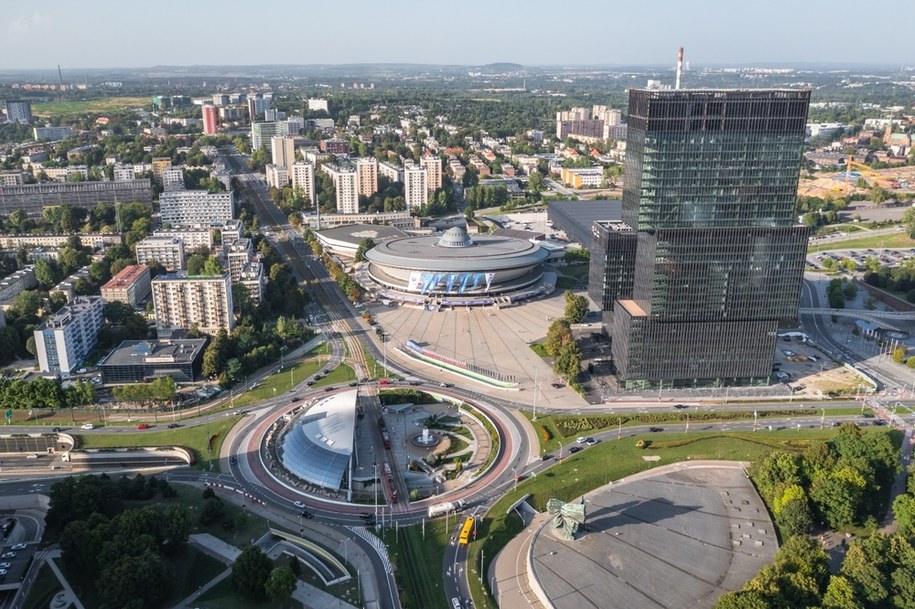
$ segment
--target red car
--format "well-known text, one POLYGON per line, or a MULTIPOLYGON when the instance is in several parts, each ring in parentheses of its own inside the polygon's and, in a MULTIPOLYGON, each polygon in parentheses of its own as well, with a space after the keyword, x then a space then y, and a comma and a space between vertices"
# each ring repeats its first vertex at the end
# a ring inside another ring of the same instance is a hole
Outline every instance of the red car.
POLYGON ((149 425, 145 423, 141 423, 135 428, 138 430, 145 430, 150 428, 150 426, 149 425))

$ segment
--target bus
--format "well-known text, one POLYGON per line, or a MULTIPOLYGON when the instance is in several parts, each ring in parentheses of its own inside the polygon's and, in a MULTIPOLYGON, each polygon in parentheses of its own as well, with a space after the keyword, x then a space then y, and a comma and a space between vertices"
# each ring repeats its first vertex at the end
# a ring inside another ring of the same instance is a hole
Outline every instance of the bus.
POLYGON ((475 519, 472 517, 467 517, 462 527, 459 539, 459 544, 464 545, 468 544, 473 536, 475 536, 475 519))

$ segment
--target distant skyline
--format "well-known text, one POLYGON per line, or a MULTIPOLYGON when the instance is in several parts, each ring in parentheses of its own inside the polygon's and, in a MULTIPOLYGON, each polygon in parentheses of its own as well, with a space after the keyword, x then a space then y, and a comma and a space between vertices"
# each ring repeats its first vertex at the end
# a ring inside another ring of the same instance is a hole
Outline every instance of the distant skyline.
POLYGON ((674 65, 677 46, 686 47, 686 59, 694 66, 713 64, 764 64, 772 66, 803 63, 915 65, 915 52, 908 37, 892 30, 894 25, 904 28, 915 19, 915 3, 895 3, 888 12, 864 14, 867 6, 848 0, 772 0, 750 4, 728 0, 657 0, 653 2, 619 2, 591 0, 569 3, 526 0, 516 2, 467 0, 454 4, 433 4, 394 0, 384 2, 275 0, 267 3, 163 0, 152 4, 107 0, 46 0, 40 3, 9 2, 0 20, 0 69, 47 69, 140 68, 158 65, 225 65, 395 63, 476 65, 507 61, 527 65, 674 65))

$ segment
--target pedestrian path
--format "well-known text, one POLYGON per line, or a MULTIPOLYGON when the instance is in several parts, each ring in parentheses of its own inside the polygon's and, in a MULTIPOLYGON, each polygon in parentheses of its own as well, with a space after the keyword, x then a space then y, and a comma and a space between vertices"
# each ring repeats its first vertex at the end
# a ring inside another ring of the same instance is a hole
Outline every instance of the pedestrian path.
POLYGON ((68 598, 76 609, 84 609, 84 607, 73 590, 66 578, 56 564, 55 559, 60 556, 60 550, 56 550, 48 553, 46 557, 47 563, 57 578, 64 590, 68 598))
POLYGON ((349 530, 373 546, 379 554, 385 570, 386 574, 393 574, 393 569, 387 551, 386 547, 380 539, 364 527, 345 527, 349 530))

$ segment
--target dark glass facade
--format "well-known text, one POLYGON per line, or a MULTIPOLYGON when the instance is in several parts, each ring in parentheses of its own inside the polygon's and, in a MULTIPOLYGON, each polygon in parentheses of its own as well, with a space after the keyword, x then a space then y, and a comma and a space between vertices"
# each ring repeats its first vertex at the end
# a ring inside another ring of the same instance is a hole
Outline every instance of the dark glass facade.
POLYGON ((598 303, 604 314, 604 323, 609 327, 612 321, 613 304, 618 300, 632 298, 636 245, 636 233, 629 226, 618 221, 595 221, 592 228, 591 253, 589 267, 589 295, 594 302, 598 303))
POLYGON ((796 319, 807 241, 807 229, 794 223, 795 202, 810 91, 780 90, 631 90, 622 221, 636 230, 632 298, 617 301, 611 327, 613 357, 621 381, 628 387, 683 386, 769 383, 778 322, 796 319))

